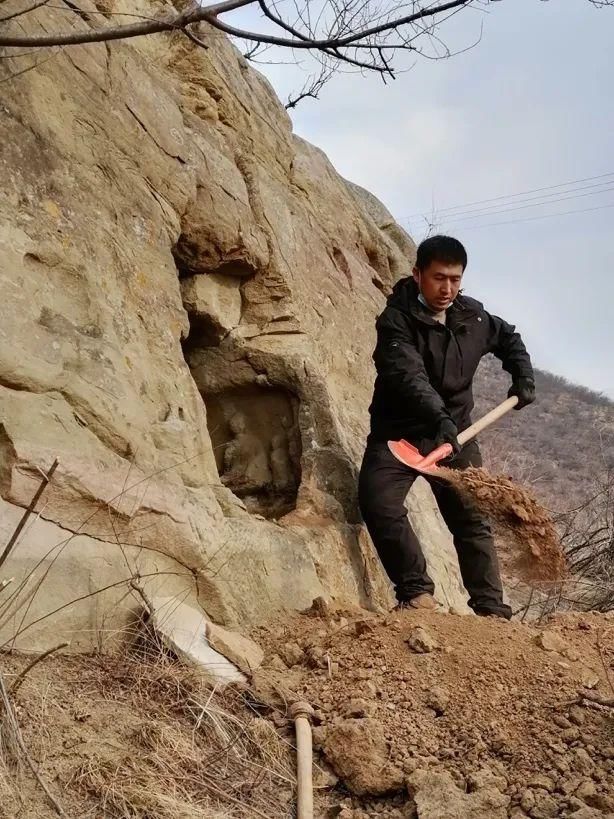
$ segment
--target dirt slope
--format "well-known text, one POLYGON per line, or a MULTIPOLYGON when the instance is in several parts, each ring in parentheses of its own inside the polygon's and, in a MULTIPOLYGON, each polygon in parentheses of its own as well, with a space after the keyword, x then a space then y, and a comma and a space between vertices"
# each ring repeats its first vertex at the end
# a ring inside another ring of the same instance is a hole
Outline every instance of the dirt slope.
POLYGON ((614 726, 612 709, 596 708, 580 695, 601 699, 614 696, 611 682, 614 671, 614 622, 598 616, 567 615, 539 628, 492 619, 404 611, 384 618, 365 614, 325 617, 303 616, 258 634, 268 651, 265 674, 317 708, 316 745, 352 796, 340 800, 342 819, 374 817, 441 817, 569 816, 585 808, 592 811, 579 816, 614 816, 614 726))
MULTIPOLYGON (((407 611, 381 616, 363 610, 333 611, 324 605, 257 630, 254 636, 265 649, 265 662, 247 687, 219 692, 164 655, 111 657, 50 657, 33 668, 12 698, 25 743, 54 795, 61 799, 68 816, 197 819, 283 819, 295 816, 293 727, 287 716, 288 705, 300 697, 315 706, 316 816, 325 819, 410 819, 482 819, 614 816, 614 619, 607 615, 565 615, 537 627, 471 616, 407 611)), ((0 760, 0 816, 48 818, 56 815, 24 765, 17 766, 5 729, 0 760)), ((24 657, 2 655, 0 668, 9 688, 27 662, 24 657)))

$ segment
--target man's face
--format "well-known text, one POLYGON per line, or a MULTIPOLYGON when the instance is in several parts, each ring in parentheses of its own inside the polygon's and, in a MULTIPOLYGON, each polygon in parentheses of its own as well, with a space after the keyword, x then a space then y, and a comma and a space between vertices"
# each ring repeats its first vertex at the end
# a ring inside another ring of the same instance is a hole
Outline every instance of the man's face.
POLYGON ((440 312, 446 309, 456 297, 460 289, 463 273, 462 265, 451 265, 436 261, 432 261, 424 270, 413 268, 413 276, 424 299, 430 308, 436 312, 440 312))

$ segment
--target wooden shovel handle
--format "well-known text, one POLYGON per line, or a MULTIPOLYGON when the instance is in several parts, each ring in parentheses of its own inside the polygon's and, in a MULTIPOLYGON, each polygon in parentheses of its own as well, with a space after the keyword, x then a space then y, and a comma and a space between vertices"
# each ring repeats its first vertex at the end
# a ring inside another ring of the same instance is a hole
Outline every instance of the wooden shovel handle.
POLYGON ((482 431, 500 418, 517 405, 519 400, 517 396, 511 396, 484 416, 458 435, 458 440, 459 444, 463 445, 477 436, 482 431))

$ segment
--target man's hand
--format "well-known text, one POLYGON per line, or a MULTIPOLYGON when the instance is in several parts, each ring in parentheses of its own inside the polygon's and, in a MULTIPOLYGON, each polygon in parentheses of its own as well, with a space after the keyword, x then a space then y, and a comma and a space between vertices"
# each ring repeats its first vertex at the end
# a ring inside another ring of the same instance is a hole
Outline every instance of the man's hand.
POLYGON ((435 447, 438 447, 445 443, 451 444, 453 451, 452 457, 458 454, 461 450, 461 446, 457 440, 458 430, 451 418, 444 418, 439 425, 435 441, 435 447))
POLYGON ((519 410, 534 402, 536 397, 535 390, 535 384, 532 378, 526 377, 518 377, 513 383, 508 392, 508 397, 517 396, 519 400, 514 409, 519 410))

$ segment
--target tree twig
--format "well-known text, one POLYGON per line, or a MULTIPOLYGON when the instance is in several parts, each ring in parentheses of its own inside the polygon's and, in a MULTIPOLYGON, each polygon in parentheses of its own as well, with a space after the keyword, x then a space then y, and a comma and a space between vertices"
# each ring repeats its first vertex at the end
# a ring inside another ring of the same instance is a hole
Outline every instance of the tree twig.
POLYGON ((6 22, 17 17, 25 15, 47 4, 50 0, 37 0, 39 1, 30 6, 22 10, 14 12, 4 17, 0 18, 0 23, 6 22))
POLYGON ((13 695, 17 692, 28 673, 40 662, 57 651, 68 646, 69 642, 63 642, 47 650, 33 659, 19 674, 13 682, 9 690, 9 694, 13 695))
POLYGON ((38 501, 51 479, 59 464, 57 457, 44 477, 44 478, 14 531, 0 558, 0 567, 4 564, 24 527, 28 519, 34 510, 38 501))
POLYGON ((610 674, 609 668, 605 658, 604 652, 601 643, 601 639, 603 635, 603 630, 599 635, 597 642, 597 646, 601 661, 608 684, 613 694, 614 694, 614 683, 610 674))
POLYGON ((129 585, 132 589, 136 591, 143 601, 145 605, 148 610, 149 615, 153 615, 155 613, 155 609, 151 600, 151 599, 140 583, 140 578, 137 576, 135 576, 130 580, 129 585))
POLYGON ((354 31, 341 37, 335 36, 302 39, 272 35, 237 28, 222 21, 220 15, 229 11, 252 4, 256 0, 228 0, 209 6, 189 6, 183 13, 167 14, 157 19, 93 30, 37 35, 0 35, 0 46, 21 46, 44 47, 58 45, 71 45, 131 38, 166 31, 178 30, 197 22, 206 22, 221 31, 242 39, 297 49, 317 50, 334 49, 350 46, 368 48, 375 46, 375 42, 370 39, 388 31, 428 18, 436 17, 452 9, 468 5, 472 0, 450 0, 435 6, 431 5, 401 17, 391 19, 379 24, 354 31))
POLYGON ((66 814, 62 806, 53 795, 41 776, 37 766, 34 762, 27 749, 8 694, 2 673, 0 671, 0 698, 4 706, 8 722, 13 734, 18 747, 34 776, 45 793, 49 801, 59 816, 66 817, 66 814))

